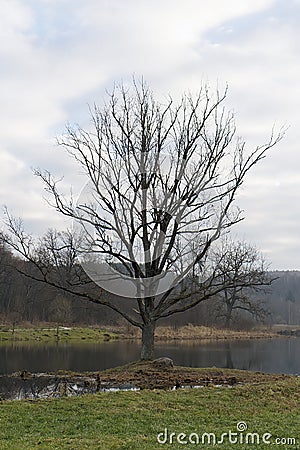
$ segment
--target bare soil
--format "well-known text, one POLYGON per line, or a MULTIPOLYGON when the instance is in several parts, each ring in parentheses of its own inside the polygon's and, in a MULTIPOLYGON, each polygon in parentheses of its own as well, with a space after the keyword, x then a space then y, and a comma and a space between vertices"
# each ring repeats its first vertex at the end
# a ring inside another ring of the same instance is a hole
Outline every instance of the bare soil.
POLYGON ((232 386, 237 384, 254 383, 261 383, 271 381, 276 381, 288 378, 287 375, 268 374, 257 372, 250 372, 241 370, 210 368, 192 368, 177 366, 170 368, 156 368, 152 362, 138 362, 127 365, 117 368, 109 369, 98 373, 97 376, 99 387, 129 385, 142 389, 166 389, 184 387, 223 385, 232 386))
POLYGON ((146 389, 165 389, 163 390, 203 387, 231 387, 236 385, 273 383, 279 381, 295 378, 291 376, 278 374, 274 375, 264 373, 230 369, 206 368, 192 368, 177 366, 160 368, 156 366, 154 362, 137 362, 127 365, 98 372, 86 372, 82 373, 59 371, 55 373, 42 373, 18 372, 11 375, 0 376, 0 394, 1 400, 47 398, 80 395, 88 393, 95 393, 115 389, 119 390, 146 389))

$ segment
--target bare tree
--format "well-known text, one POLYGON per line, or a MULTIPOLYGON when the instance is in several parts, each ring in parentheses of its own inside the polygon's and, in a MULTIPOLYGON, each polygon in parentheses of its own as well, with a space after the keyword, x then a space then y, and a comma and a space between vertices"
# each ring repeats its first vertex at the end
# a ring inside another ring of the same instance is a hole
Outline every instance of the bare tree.
MULTIPOLYGON (((157 102, 147 84, 134 82, 131 87, 117 86, 109 96, 106 104, 101 109, 96 106, 90 110, 91 127, 87 129, 68 126, 65 135, 58 139, 58 144, 65 148, 86 174, 88 182, 78 201, 64 196, 59 187, 59 183, 48 171, 36 170, 51 198, 53 207, 65 216, 73 218, 76 226, 75 234, 66 234, 68 240, 62 243, 62 236, 58 236, 39 247, 24 232, 21 223, 7 216, 10 235, 7 239, 11 246, 34 264, 42 281, 59 284, 50 274, 52 265, 61 266, 66 264, 58 260, 59 250, 73 256, 72 265, 77 267, 74 261, 81 264, 96 284, 113 293, 134 299, 135 305, 130 314, 102 297, 99 287, 92 292, 76 289, 76 293, 94 302, 108 306, 119 313, 132 324, 142 329, 141 359, 153 358, 155 325, 159 319, 185 310, 214 295, 223 289, 218 280, 213 282, 215 275, 214 267, 209 272, 203 269, 209 253, 222 234, 242 219, 241 211, 233 204, 237 193, 250 169, 265 157, 266 152, 282 138, 282 133, 272 134, 267 143, 248 152, 244 140, 237 138, 233 112, 226 112, 223 105, 228 91, 212 93, 205 85, 196 96, 184 94, 177 105, 169 97, 162 103, 157 102), (202 269, 201 294, 196 297, 191 291, 178 288, 195 267, 202 269), (197 252, 191 261, 190 248, 193 241, 197 241, 197 252), (82 235, 81 243, 73 241, 75 236, 82 235), (42 261, 49 258, 48 268, 42 261)), ((66 288, 74 293, 74 279, 66 288)))
POLYGON ((271 276, 268 270, 268 266, 262 254, 254 246, 242 241, 235 242, 228 239, 224 239, 220 247, 213 253, 213 265, 218 267, 218 277, 225 288, 217 295, 218 301, 217 316, 224 318, 224 324, 226 328, 230 328, 233 318, 233 314, 238 311, 244 311, 250 314, 257 320, 262 320, 268 315, 268 311, 263 302, 260 293, 265 292, 276 278, 271 276))
POLYGON ((59 327, 69 323, 71 319, 72 314, 71 309, 71 303, 69 299, 62 296, 61 295, 57 295, 50 304, 49 310, 51 319, 56 323, 56 340, 58 341, 60 337, 59 334, 59 327))

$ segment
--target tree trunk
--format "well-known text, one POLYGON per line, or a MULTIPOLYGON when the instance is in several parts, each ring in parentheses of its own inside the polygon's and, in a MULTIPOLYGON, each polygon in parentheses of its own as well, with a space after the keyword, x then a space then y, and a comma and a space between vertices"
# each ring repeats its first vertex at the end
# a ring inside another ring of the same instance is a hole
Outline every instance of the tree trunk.
POLYGON ((141 360, 152 360, 154 355, 154 338, 155 326, 155 322, 149 322, 145 324, 144 323, 142 330, 142 341, 141 356, 141 360))

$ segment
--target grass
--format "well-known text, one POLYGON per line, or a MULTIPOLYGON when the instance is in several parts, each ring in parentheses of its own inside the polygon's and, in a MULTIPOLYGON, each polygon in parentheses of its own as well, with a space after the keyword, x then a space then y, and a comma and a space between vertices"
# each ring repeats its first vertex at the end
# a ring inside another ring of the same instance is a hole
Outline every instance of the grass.
MULTIPOLYGON (((244 339, 248 339, 271 338, 280 336, 275 329, 261 328, 245 331, 241 331, 221 328, 201 326, 197 326, 190 324, 179 327, 169 326, 158 326, 155 331, 155 335, 156 341, 161 340, 221 340, 244 339)), ((119 333, 125 337, 134 338, 141 338, 141 331, 134 327, 119 327, 119 333)))
POLYGON ((46 449, 57 450, 71 449, 76 450, 92 449, 111 450, 146 450, 192 448, 208 449, 213 448, 226 450, 233 449, 300 449, 300 418, 299 414, 300 396, 300 378, 292 377, 285 380, 254 384, 235 386, 231 388, 206 387, 201 389, 171 390, 145 390, 134 392, 111 392, 72 398, 32 401, 7 401, 0 404, 0 450, 46 449), (163 445, 157 442, 157 435, 167 428, 169 432, 190 434, 195 432, 201 436, 205 432, 215 433, 219 437, 230 430, 236 431, 237 422, 246 421, 250 433, 258 432, 261 437, 264 433, 271 433, 270 444, 251 445, 243 444, 230 444, 226 438, 223 444, 213 446, 208 444, 198 445, 176 443, 163 445), (296 438, 296 444, 274 445, 275 438, 296 438))
POLYGON ((209 368, 196 368, 181 366, 175 366, 171 368, 157 368, 154 362, 137 361, 122 366, 111 368, 98 372, 101 382, 108 383, 112 385, 120 385, 127 384, 142 388, 142 389, 171 388, 178 384, 181 386, 189 386, 213 384, 251 384, 259 384, 267 382, 277 382, 291 377, 292 376, 281 374, 272 374, 234 369, 226 369, 213 367, 209 368))
POLYGON ((264 329, 253 330, 247 331, 242 331, 227 329, 222 329, 214 327, 196 326, 190 324, 188 325, 176 328, 168 326, 162 327, 158 327, 156 331, 156 338, 161 340, 168 339, 182 340, 191 339, 198 339, 209 340, 218 339, 222 340, 233 339, 252 339, 274 337, 279 335, 270 330, 264 329))
POLYGON ((29 342, 54 342, 58 340, 61 342, 85 342, 83 341, 92 342, 102 342, 117 338, 117 335, 112 332, 97 328, 88 328, 73 327, 69 328, 60 326, 57 340, 57 331, 56 327, 30 328, 17 328, 13 331, 7 327, 0 327, 0 342, 16 341, 29 342))
MULTIPOLYGON (((280 335, 274 331, 267 329, 262 329, 247 331, 240 331, 201 326, 195 326, 190 324, 182 327, 161 326, 157 327, 155 334, 156 341, 163 340, 221 340, 265 338, 279 337, 280 335)), ((93 327, 75 327, 60 327, 59 332, 59 341, 63 342, 76 341, 84 342, 82 341, 94 342, 105 341, 118 338, 141 339, 141 331, 133 327, 106 327, 104 329, 93 327)), ((35 327, 18 326, 14 331, 10 328, 6 326, 0 326, 0 342, 19 341, 52 342, 57 341, 57 333, 55 324, 42 327, 35 327)))

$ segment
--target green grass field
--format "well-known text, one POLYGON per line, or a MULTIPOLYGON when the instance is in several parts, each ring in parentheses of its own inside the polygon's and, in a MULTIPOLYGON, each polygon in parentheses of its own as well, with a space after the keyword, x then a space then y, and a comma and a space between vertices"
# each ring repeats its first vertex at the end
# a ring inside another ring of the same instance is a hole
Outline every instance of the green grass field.
POLYGON ((134 392, 113 392, 79 397, 31 401, 5 401, 0 404, 0 450, 45 449, 53 450, 74 449, 124 450, 181 449, 208 449, 212 448, 228 450, 235 449, 300 449, 300 379, 296 377, 282 381, 244 385, 232 387, 209 387, 171 391, 156 390, 152 391, 146 390, 134 392), (228 435, 223 437, 223 443, 215 445, 211 442, 202 444, 191 443, 185 444, 178 443, 177 439, 184 441, 191 438, 192 442, 196 442, 196 434, 201 440, 203 432, 214 433, 218 441, 223 433, 236 432, 238 422, 245 422, 248 427, 247 431, 232 435, 231 440, 240 439, 238 444, 230 443, 228 435), (258 435, 261 443, 245 444, 246 433, 258 433, 247 437, 256 440, 258 435), (158 433, 163 433, 159 438, 164 442, 164 429, 168 429, 168 443, 160 444, 157 440, 158 433), (295 439, 296 443, 288 442, 290 438, 295 439), (265 440, 271 443, 262 443, 263 435, 265 440), (170 444, 170 433, 175 433, 171 439, 170 444), (274 443, 277 438, 281 444, 274 443), (178 434, 185 433, 186 437, 178 434))
POLYGON ((54 342, 58 340, 61 342, 77 341, 84 342, 82 341, 94 342, 105 341, 117 338, 115 334, 102 329, 85 327, 86 328, 74 327, 67 328, 60 326, 57 339, 57 330, 54 326, 50 327, 36 328, 16 328, 13 333, 12 329, 2 326, 0 329, 0 343, 15 341, 29 342, 54 342))

